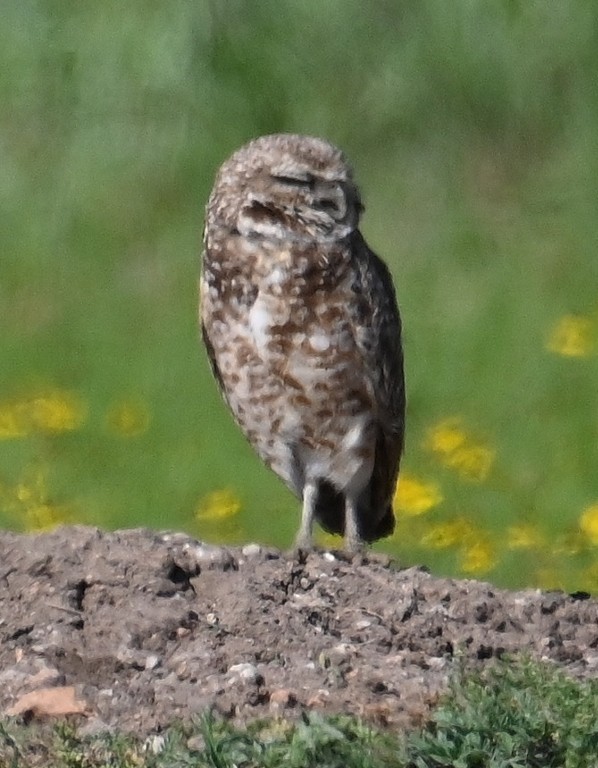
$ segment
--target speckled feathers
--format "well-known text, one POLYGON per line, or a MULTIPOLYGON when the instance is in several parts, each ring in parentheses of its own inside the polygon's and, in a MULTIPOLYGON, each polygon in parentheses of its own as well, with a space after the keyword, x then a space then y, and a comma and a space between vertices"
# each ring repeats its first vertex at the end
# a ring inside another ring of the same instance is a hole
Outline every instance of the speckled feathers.
POLYGON ((303 516, 296 544, 309 547, 314 517, 331 532, 344 533, 349 549, 392 532, 394 521, 391 504, 403 442, 405 408, 400 320, 389 271, 368 247, 357 228, 362 205, 344 154, 325 141, 311 137, 283 134, 258 138, 235 153, 219 170, 208 205, 200 286, 202 331, 213 371, 237 422, 261 457, 303 501, 303 516))

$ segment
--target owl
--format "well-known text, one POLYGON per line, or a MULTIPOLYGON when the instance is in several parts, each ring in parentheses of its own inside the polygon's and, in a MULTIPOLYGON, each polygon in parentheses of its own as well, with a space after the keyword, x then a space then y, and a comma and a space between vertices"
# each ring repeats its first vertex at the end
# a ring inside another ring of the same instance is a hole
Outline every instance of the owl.
POLYGON ((213 373, 233 416, 256 452, 302 502, 302 515, 295 546, 310 549, 314 520, 327 531, 343 535, 346 550, 359 551, 366 543, 391 534, 394 528, 392 503, 404 441, 405 407, 401 321, 390 272, 382 260, 369 248, 358 228, 363 207, 351 168, 341 150, 324 140, 304 135, 278 134, 256 138, 233 154, 219 169, 207 206, 200 283, 200 318, 203 338, 213 373))

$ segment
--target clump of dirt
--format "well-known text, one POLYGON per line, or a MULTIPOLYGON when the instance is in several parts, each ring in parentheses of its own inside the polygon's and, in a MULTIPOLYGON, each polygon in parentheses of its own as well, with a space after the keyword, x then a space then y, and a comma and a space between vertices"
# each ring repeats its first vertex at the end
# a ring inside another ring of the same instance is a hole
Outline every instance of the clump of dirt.
POLYGON ((378 555, 346 559, 338 554, 318 552, 299 558, 255 545, 234 549, 205 545, 184 535, 138 530, 106 532, 86 527, 70 527, 35 536, 0 532, 0 712, 18 711, 24 696, 40 689, 63 687, 87 714, 78 716, 82 730, 89 732, 117 728, 142 734, 161 729, 176 720, 186 720, 210 707, 241 722, 265 715, 292 715, 306 709, 353 713, 378 724, 401 725, 422 721, 457 663, 476 666, 507 653, 521 652, 557 663, 579 678, 596 676, 598 669, 598 601, 583 595, 499 590, 485 583, 434 578, 420 568, 399 570, 378 555))

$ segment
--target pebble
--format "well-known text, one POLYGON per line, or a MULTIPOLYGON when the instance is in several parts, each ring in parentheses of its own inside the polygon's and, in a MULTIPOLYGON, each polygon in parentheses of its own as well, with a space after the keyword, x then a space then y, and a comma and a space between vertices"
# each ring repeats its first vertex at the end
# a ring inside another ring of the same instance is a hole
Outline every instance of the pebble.
POLYGON ((260 676, 260 674, 256 666, 247 662, 235 664, 229 667, 228 673, 233 679, 237 679, 247 683, 252 683, 257 681, 260 676))
POLYGON ((262 548, 259 544, 255 543, 250 543, 242 547, 242 553, 244 557, 251 558, 259 556, 262 552, 262 548))
POLYGON ((229 550, 223 547, 210 545, 201 543, 191 543, 183 546, 188 553, 196 564, 210 569, 217 569, 225 571, 230 570, 237 570, 238 564, 235 558, 229 550))
POLYGON ((366 629, 372 625, 371 621, 367 619, 362 619, 364 620, 360 620, 355 623, 355 628, 358 630, 366 629))
POLYGON ((271 692, 269 699, 270 711, 274 714, 276 714, 285 708, 291 708, 297 704, 297 696, 295 692, 289 689, 281 688, 282 689, 277 689, 271 692))
POLYGON ((186 743, 187 748, 191 751, 198 752, 202 752, 205 748, 205 741, 203 735, 196 735, 189 738, 186 743))
POLYGON ((330 655, 333 655, 340 659, 347 658, 345 657, 349 656, 354 649, 350 644, 346 643, 339 643, 329 650, 330 655))

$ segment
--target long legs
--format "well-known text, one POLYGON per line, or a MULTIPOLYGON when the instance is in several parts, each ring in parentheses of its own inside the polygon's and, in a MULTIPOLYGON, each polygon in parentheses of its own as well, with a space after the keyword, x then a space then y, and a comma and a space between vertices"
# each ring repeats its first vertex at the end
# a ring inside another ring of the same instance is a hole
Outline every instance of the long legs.
POLYGON ((301 524, 295 542, 296 549, 308 550, 312 548, 312 531, 318 491, 318 486, 317 482, 307 482, 304 487, 303 492, 303 502, 301 524))
MULTIPOLYGON (((306 482, 303 491, 303 500, 301 524, 295 540, 295 548, 299 550, 308 550, 312 548, 312 531, 315 514, 316 503, 318 494, 318 482, 306 482)), ((363 549, 363 542, 359 528, 359 510, 356 496, 350 494, 345 497, 345 513, 344 546, 347 551, 355 553, 363 549)))
POLYGON ((345 498, 345 517, 344 546, 345 550, 352 553, 357 553, 363 549, 364 544, 359 531, 359 515, 357 499, 354 495, 347 495, 345 498))

